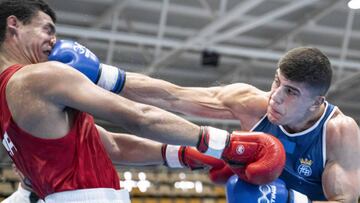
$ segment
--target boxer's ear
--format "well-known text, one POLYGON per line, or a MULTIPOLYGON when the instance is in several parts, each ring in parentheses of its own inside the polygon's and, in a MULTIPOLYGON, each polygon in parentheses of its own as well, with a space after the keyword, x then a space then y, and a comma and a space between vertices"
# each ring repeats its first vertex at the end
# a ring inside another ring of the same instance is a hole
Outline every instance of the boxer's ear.
POLYGON ((12 15, 10 15, 7 19, 7 28, 10 35, 12 36, 17 34, 20 21, 19 20, 16 16, 12 15))
POLYGON ((317 96, 315 99, 313 104, 310 108, 311 111, 314 111, 320 107, 325 101, 325 97, 323 96, 317 96))

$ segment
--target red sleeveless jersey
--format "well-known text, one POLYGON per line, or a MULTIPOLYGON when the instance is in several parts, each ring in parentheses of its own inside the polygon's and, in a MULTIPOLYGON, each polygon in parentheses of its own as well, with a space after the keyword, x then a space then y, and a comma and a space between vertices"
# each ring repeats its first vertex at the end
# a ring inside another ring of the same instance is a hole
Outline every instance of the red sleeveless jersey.
POLYGON ((33 136, 19 128, 12 118, 7 104, 5 92, 7 83, 13 74, 23 66, 21 65, 13 65, 0 74, 0 139, 17 167, 30 181, 35 192, 42 198, 52 193, 78 189, 93 188, 109 188, 120 189, 119 179, 115 169, 103 146, 99 135, 94 123, 93 117, 88 114, 81 112, 77 113, 73 126, 66 136, 56 139, 43 139, 33 136))

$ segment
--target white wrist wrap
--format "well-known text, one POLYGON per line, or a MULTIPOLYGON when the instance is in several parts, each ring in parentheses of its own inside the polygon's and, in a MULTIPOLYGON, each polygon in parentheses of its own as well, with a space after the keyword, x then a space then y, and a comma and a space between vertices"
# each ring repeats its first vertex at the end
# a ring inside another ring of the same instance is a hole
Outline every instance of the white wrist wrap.
POLYGON ((289 192, 290 192, 290 201, 288 202, 293 203, 307 203, 311 202, 306 195, 303 194, 297 191, 291 189, 289 192))
POLYGON ((229 135, 227 131, 211 127, 207 127, 208 129, 207 128, 209 138, 208 143, 208 148, 205 152, 204 154, 217 158, 221 158, 221 156, 226 145, 226 141, 227 141, 229 135))
POLYGON ((105 64, 100 64, 101 68, 101 72, 100 77, 97 83, 99 86, 107 90, 112 91, 115 87, 116 84, 119 77, 119 71, 116 67, 105 64))
POLYGON ((173 168, 183 168, 184 166, 180 163, 178 155, 180 146, 172 145, 167 145, 165 154, 166 160, 168 167, 173 168))

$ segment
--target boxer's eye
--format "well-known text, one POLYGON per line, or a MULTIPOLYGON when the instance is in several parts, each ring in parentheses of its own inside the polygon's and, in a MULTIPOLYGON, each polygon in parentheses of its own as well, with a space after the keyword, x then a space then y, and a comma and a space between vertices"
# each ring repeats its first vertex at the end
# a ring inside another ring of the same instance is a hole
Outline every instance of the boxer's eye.
POLYGON ((44 26, 44 31, 49 35, 54 35, 55 33, 55 27, 53 25, 49 24, 48 24, 44 26))
POLYGON ((294 89, 287 87, 285 90, 286 94, 292 96, 297 96, 298 95, 298 91, 295 91, 294 89))

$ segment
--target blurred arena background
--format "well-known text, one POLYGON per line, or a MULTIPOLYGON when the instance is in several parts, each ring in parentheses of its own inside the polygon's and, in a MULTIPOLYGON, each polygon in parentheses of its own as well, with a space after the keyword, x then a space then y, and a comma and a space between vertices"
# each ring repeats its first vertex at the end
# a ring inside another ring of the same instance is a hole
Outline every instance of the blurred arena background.
MULTIPOLYGON (((186 86, 207 86, 240 82, 250 83, 265 90, 269 89, 278 58, 287 50, 297 46, 311 46, 319 48, 330 57, 334 71, 334 81, 327 99, 337 105, 347 114, 351 116, 359 123, 360 119, 360 18, 359 11, 351 9, 347 6, 348 1, 342 0, 163 0, 49 0, 50 5, 54 8, 58 15, 57 29, 58 39, 73 39, 85 45, 91 50, 105 63, 115 65, 127 71, 140 72, 186 86)), ((133 203, 141 202, 146 203, 160 202, 193 203, 207 202, 216 203, 225 202, 224 187, 213 185, 202 171, 170 170, 164 167, 119 167, 124 187, 131 189, 133 203)), ((18 179, 11 169, 9 160, 2 150, 0 168, 0 199, 6 197, 16 189, 18 179)), ((240 122, 231 120, 206 119, 186 116, 185 118, 199 124, 216 126, 231 130, 240 129, 240 122)), ((109 129, 121 132, 122 130, 104 121, 98 120, 99 124, 109 129)))

